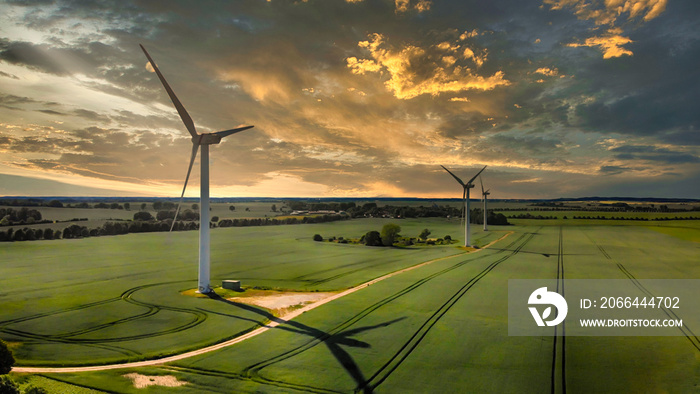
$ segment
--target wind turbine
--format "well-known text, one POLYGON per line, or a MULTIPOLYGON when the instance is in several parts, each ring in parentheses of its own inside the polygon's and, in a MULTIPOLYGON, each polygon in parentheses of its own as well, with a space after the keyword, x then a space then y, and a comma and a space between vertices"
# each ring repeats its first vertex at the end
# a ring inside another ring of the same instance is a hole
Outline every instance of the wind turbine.
POLYGON ((469 189, 474 187, 473 180, 488 166, 485 166, 475 175, 466 183, 465 183, 458 177, 450 171, 445 167, 441 165, 441 167, 449 173, 463 188, 463 196, 465 207, 465 247, 470 246, 470 225, 469 221, 470 209, 470 194, 469 189))
POLYGON ((139 44, 155 72, 159 78, 181 118, 186 128, 192 136, 192 150, 191 157, 181 196, 176 211, 170 231, 173 229, 184 195, 192 168, 198 151, 201 147, 200 211, 199 246, 199 253, 198 292, 205 294, 211 292, 210 281, 210 264, 209 189, 209 145, 219 144, 224 137, 252 128, 254 126, 245 126, 213 133, 197 133, 193 120, 180 102, 151 57, 144 47, 139 44))
POLYGON ((479 176, 482 192, 483 208, 484 212, 483 225, 483 229, 484 231, 488 231, 487 224, 487 199, 490 194, 489 190, 484 191, 483 183, 482 178, 483 177, 479 176))

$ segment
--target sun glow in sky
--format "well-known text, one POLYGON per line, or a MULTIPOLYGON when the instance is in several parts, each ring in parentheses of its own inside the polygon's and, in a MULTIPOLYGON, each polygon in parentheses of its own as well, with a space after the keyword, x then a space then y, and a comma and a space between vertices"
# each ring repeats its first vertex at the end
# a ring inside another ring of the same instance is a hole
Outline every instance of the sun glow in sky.
MULTIPOLYGON (((666 197, 700 198, 700 72, 700 2, 693 0, 528 0, 499 1, 345 0, 197 2, 75 2, 66 0, 0 2, 0 195, 70 195, 177 196, 187 171, 191 143, 186 130, 138 45, 143 43, 194 120, 199 132, 212 132, 250 123, 256 128, 228 137, 210 149, 212 196, 321 197, 461 197, 461 191, 440 164, 467 178, 487 164, 482 180, 494 198, 544 198, 594 196, 666 197)), ((186 195, 198 196, 198 161, 186 195)))

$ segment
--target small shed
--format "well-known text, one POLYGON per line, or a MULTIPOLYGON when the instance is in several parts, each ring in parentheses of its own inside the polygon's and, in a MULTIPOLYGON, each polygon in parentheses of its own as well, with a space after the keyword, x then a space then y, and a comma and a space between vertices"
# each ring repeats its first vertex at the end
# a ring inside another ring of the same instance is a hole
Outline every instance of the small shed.
POLYGON ((223 280, 222 282, 222 286, 224 289, 228 289, 237 291, 241 290, 240 280, 223 280))

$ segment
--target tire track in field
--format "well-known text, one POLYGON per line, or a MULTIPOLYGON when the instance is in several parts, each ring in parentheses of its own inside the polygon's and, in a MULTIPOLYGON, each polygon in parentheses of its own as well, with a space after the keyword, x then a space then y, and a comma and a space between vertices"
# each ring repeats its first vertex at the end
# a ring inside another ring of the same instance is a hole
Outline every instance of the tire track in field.
MULTIPOLYGON (((50 338, 44 335, 31 333, 25 331, 17 330, 6 327, 12 324, 19 323, 32 320, 55 315, 68 312, 80 310, 107 304, 121 300, 120 296, 94 302, 54 311, 37 314, 20 318, 12 319, 0 322, 0 332, 4 332, 22 338, 28 338, 36 340, 35 344, 45 344, 53 342, 71 344, 75 342, 68 340, 63 340, 60 338, 50 338)), ((83 344, 81 345, 112 351, 127 356, 137 356, 142 353, 113 345, 91 344, 83 344)))
POLYGON ((119 301, 122 297, 115 297, 111 298, 86 304, 78 305, 78 306, 61 309, 56 311, 46 312, 14 319, 0 321, 0 331, 2 331, 2 327, 8 325, 35 319, 54 315, 77 310, 84 309, 113 302, 119 301))
MULTIPOLYGON (((280 385, 280 387, 290 387, 302 390, 315 390, 315 392, 329 392, 329 390, 321 388, 295 384, 283 381, 270 379, 260 375, 260 371, 267 367, 291 358, 322 343, 332 337, 344 331, 361 320, 368 315, 387 304, 407 294, 433 279, 458 268, 466 264, 489 257, 489 255, 482 255, 473 259, 461 261, 440 271, 436 272, 421 279, 401 290, 371 305, 325 333, 326 334, 310 340, 305 343, 269 359, 251 365, 244 369, 243 376, 260 383, 276 385, 280 385)), ((524 233, 508 245, 506 249, 510 248, 528 235, 524 233)), ((444 258, 457 257, 455 256, 448 256, 444 258)))
MULTIPOLYGON (((193 367, 171 366, 164 366, 163 369, 176 372, 224 378, 250 382, 250 378, 238 373, 233 372, 217 371, 204 369, 193 367)), ((341 394, 345 392, 341 391, 322 389, 310 386, 297 385, 271 384, 266 385, 279 389, 280 388, 290 389, 305 393, 330 394, 341 394)), ((222 393, 230 393, 230 390, 213 388, 209 386, 205 386, 202 391, 210 392, 214 391, 222 393)), ((254 382, 260 384, 265 384, 260 382, 254 382)), ((260 392, 259 390, 255 392, 260 392)))
MULTIPOLYGON (((557 392, 566 393, 565 360, 566 360, 565 353, 566 348, 565 343, 566 339, 565 332, 565 320, 561 324, 561 336, 558 332, 559 325, 554 327, 553 348, 552 355, 551 378, 551 393, 553 394, 557 392)), ((556 292, 565 298, 564 275, 563 230, 562 226, 559 226, 559 235, 557 257, 557 279, 556 292)))
POLYGON ((75 341, 69 339, 55 338, 47 338, 43 335, 17 330, 8 329, 3 331, 4 332, 23 338, 28 338, 36 340, 35 342, 24 342, 28 344, 43 345, 53 343, 60 343, 78 345, 97 348, 116 352, 128 356, 137 356, 142 354, 136 351, 117 346, 109 345, 98 343, 75 343, 75 341))
MULTIPOLYGON (((636 287, 646 295, 650 297, 656 297, 653 293, 643 286, 641 282, 622 264, 617 261, 600 245, 586 232, 584 232, 588 239, 596 246, 606 259, 613 263, 615 263, 618 268, 633 284, 636 287)), ((677 327, 689 341, 692 346, 697 350, 700 351, 700 340, 696 334, 688 327, 684 324, 683 326, 677 327)), ((672 310, 662 305, 661 310, 671 319, 681 320, 681 318, 672 310)))
MULTIPOLYGON (((196 310, 149 303, 137 300, 133 298, 134 293, 146 288, 182 282, 177 280, 176 282, 167 282, 138 286, 127 290, 118 297, 78 306, 3 322, 6 325, 73 311, 80 310, 117 301, 124 301, 147 309, 146 312, 120 319, 67 333, 51 335, 37 334, 25 331, 2 327, 0 331, 18 336, 37 340, 70 344, 86 344, 99 345, 112 342, 121 342, 155 337, 180 332, 194 327, 204 322, 207 318, 207 314, 196 310), (179 326, 153 333, 147 333, 128 336, 105 338, 70 338, 80 335, 93 332, 153 316, 162 310, 166 310, 195 316, 191 320, 179 326)), ((141 354, 126 349, 109 346, 111 350, 122 349, 119 353, 129 352, 136 354, 141 354)))
MULTIPOLYGON (((329 336, 335 333, 342 331, 361 320, 366 316, 383 306, 416 289, 431 280, 435 278, 460 267, 468 263, 488 257, 486 254, 469 260, 464 260, 457 263, 440 271, 436 272, 421 279, 407 287, 369 306, 360 312, 332 329, 328 332, 329 336)), ((255 368, 263 363, 266 366, 286 359, 290 357, 280 358, 283 356, 300 354, 301 347, 311 344, 314 346, 322 341, 310 341, 305 344, 297 348, 290 350, 271 359, 250 366, 245 370, 259 370, 263 368, 255 368)), ((510 243, 506 248, 512 247, 517 242, 527 235, 523 233, 520 237, 510 243)), ((448 256, 445 258, 457 257, 456 256, 448 256)))
POLYGON ((381 367, 367 380, 364 386, 357 387, 355 391, 371 392, 389 377, 400 365, 417 347, 436 323, 479 281, 499 265, 513 256, 519 253, 522 248, 537 234, 542 227, 540 227, 535 232, 529 233, 525 233, 505 249, 508 249, 517 242, 523 240, 510 253, 500 258, 492 263, 466 283, 435 312, 431 315, 401 348, 381 367))
MULTIPOLYGON (((135 362, 94 366, 72 367, 49 367, 45 368, 37 367, 15 367, 12 371, 20 373, 71 373, 129 368, 133 368, 166 364, 221 349, 243 341, 259 334, 267 330, 283 324, 290 324, 294 323, 291 319, 306 311, 310 310, 343 296, 357 291, 391 277, 441 260, 452 259, 461 255, 457 254, 430 260, 381 276, 308 306, 301 309, 289 315, 289 320, 276 319, 270 324, 230 340, 204 348, 164 358, 135 362)), ((478 251, 486 249, 516 232, 509 231, 501 237, 491 242, 478 251)), ((462 265, 488 256, 480 255, 473 259, 457 264, 462 265)), ((521 234, 519 238, 507 245, 508 249, 527 234, 521 234)), ((316 388, 320 392, 333 392, 329 389, 316 388)), ((281 382, 284 386, 291 388, 293 384, 281 382)), ((201 370, 213 373, 221 373, 218 371, 201 370)), ((245 376, 241 379, 252 380, 249 376, 245 376)), ((164 282, 165 283, 178 283, 184 281, 164 282)), ((165 368, 179 368, 181 367, 169 366, 165 368)), ((504 250, 496 250, 496 254, 504 250)), ((238 376, 234 372, 232 377, 238 376)))

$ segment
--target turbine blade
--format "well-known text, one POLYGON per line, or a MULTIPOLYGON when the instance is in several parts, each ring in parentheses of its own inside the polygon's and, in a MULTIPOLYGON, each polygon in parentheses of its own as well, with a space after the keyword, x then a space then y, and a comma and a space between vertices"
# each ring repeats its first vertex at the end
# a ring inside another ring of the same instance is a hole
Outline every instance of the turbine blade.
POLYGON ((485 193, 483 185, 482 177, 480 175, 479 177, 481 186, 482 194, 483 195, 485 193))
POLYGON ((194 138, 198 135, 195 129, 194 123, 192 119, 185 109, 169 85, 153 60, 149 54, 143 46, 144 45, 139 44, 144 53, 148 59, 150 63, 163 85, 170 98, 178 112, 181 118, 187 129, 194 138))
POLYGON ((484 166, 476 175, 469 180, 469 182, 467 182, 467 185, 471 184, 472 182, 487 166, 484 166))
POLYGON ((172 231, 178 215, 183 199, 187 185, 190 174, 199 148, 199 144, 193 144, 192 154, 187 173, 184 185, 180 199, 172 222, 170 231, 172 231))
POLYGON ((211 134, 218 136, 222 138, 227 136, 233 134, 249 129, 255 127, 253 126, 242 126, 244 127, 239 127, 234 129, 216 132, 211 134))
POLYGON ((455 175, 450 171, 448 169, 441 165, 441 167, 447 171, 453 177, 464 187, 466 186, 464 182, 458 177, 455 175))

